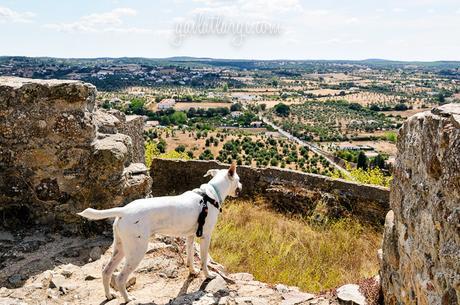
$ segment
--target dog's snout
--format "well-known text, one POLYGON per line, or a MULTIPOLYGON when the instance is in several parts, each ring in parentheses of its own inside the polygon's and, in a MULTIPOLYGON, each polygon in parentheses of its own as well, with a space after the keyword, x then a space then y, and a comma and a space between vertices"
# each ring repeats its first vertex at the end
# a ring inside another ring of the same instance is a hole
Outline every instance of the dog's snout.
POLYGON ((238 187, 235 192, 236 195, 238 196, 242 195, 241 194, 242 189, 239 187, 238 187))

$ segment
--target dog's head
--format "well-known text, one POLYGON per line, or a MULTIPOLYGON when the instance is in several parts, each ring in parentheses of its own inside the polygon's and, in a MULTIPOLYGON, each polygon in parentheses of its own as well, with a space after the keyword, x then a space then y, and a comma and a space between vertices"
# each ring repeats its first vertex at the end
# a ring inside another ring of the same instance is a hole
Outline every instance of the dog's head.
POLYGON ((210 182, 215 181, 216 184, 223 185, 224 181, 228 188, 228 195, 232 197, 238 197, 242 190, 242 184, 240 183, 240 179, 236 171, 236 164, 232 163, 229 169, 214 169, 208 170, 204 177, 211 176, 213 177, 210 182))

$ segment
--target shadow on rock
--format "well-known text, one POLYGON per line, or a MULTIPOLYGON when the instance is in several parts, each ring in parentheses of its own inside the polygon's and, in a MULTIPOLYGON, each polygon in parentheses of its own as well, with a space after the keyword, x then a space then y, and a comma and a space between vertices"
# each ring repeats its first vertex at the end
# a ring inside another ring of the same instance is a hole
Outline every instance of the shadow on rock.
POLYGON ((92 261, 98 260, 101 256, 111 245, 112 239, 109 237, 100 236, 86 239, 81 237, 67 237, 57 234, 50 234, 43 230, 34 230, 36 231, 18 232, 13 233, 5 231, 0 232, 0 276, 0 285, 9 288, 19 288, 31 277, 41 273, 47 270, 51 270, 60 265, 72 264, 80 267, 92 261))

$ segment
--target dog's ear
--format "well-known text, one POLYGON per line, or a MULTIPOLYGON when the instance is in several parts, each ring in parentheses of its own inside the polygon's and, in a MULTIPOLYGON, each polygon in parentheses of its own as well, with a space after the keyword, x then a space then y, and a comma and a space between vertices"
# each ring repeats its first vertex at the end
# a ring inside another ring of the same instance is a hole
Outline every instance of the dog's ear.
POLYGON ((210 176, 214 177, 219 170, 217 169, 211 169, 207 171, 207 173, 202 177, 206 177, 210 176))
POLYGON ((228 171, 229 176, 232 176, 230 177, 234 176, 234 175, 236 171, 236 163, 234 162, 233 161, 228 171))

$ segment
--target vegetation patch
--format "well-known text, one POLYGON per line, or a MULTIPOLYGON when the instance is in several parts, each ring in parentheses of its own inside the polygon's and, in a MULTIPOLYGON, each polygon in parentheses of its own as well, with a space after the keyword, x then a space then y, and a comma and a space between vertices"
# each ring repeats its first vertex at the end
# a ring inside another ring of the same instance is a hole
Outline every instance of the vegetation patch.
POLYGON ((274 284, 279 283, 297 286, 306 291, 313 292, 319 292, 375 275, 379 269, 376 256, 377 250, 380 246, 382 234, 373 228, 365 226, 352 219, 342 219, 337 221, 319 225, 300 218, 290 217, 270 210, 265 202, 259 198, 254 201, 237 200, 226 204, 213 236, 211 253, 215 259, 227 267, 229 272, 251 272, 258 280, 274 284))
POLYGON ((377 167, 373 168, 369 168, 365 169, 361 168, 354 169, 348 168, 350 176, 346 176, 336 170, 332 176, 334 178, 339 178, 360 183, 376 185, 387 187, 389 187, 393 176, 386 175, 382 170, 377 167))
POLYGON ((313 101, 309 101, 302 104, 291 105, 289 111, 281 113, 275 108, 268 116, 274 123, 295 136, 308 141, 316 140, 321 141, 341 141, 350 139, 363 133, 372 133, 377 131, 394 129, 400 125, 400 122, 393 118, 389 118, 382 114, 371 110, 355 103, 351 104, 345 101, 327 101, 323 102, 313 101))

